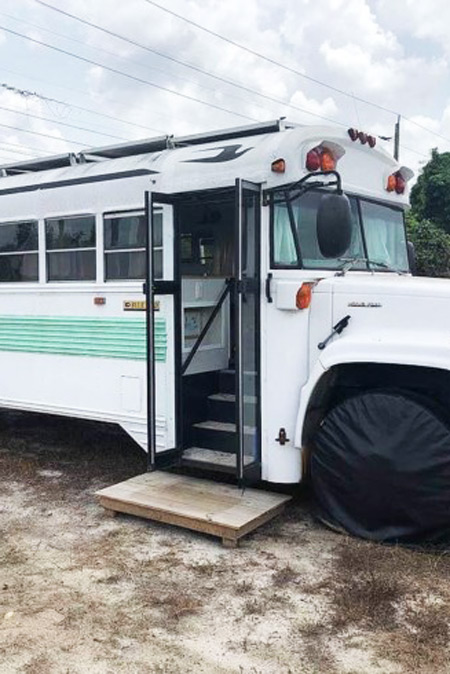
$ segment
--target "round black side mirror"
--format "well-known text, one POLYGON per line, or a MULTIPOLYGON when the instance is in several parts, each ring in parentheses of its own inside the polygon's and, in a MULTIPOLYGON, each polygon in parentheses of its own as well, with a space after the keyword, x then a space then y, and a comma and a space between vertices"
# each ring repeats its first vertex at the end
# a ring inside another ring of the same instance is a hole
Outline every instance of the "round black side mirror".
POLYGON ((317 227, 317 236, 319 248, 321 253, 324 258, 338 258, 343 256, 347 251, 350 246, 352 235, 352 221, 350 203, 347 197, 343 194, 328 194, 323 196, 319 204, 316 223, 317 227))
POLYGON ((409 269, 412 275, 417 275, 417 262, 415 248, 413 241, 407 241, 407 258, 408 256, 409 269))

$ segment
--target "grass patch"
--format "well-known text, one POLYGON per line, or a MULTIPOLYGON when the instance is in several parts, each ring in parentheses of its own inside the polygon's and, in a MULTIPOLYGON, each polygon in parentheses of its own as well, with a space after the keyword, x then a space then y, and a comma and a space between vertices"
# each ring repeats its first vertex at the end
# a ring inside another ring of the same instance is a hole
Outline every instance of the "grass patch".
POLYGON ((410 672, 427 674, 431 671, 435 674, 439 672, 448 672, 450 632, 450 610, 447 604, 431 605, 427 600, 423 600, 406 609, 401 628, 389 639, 385 639, 382 646, 388 656, 394 660, 402 663, 406 671, 410 672))
POLYGON ((26 563, 28 559, 24 551, 15 545, 5 543, 0 546, 0 567, 6 568, 10 566, 14 566, 21 565, 26 563))
POLYGON ((275 572, 272 577, 272 582, 275 587, 284 587, 293 583, 297 582, 299 578, 299 574, 295 571, 288 564, 275 572))
POLYGON ((186 593, 173 592, 162 596, 153 596, 152 605, 163 609, 166 617, 170 620, 179 620, 185 617, 197 614, 201 608, 202 604, 198 598, 186 593))
POLYGON ((246 600, 243 606, 243 614, 247 616, 254 615, 264 615, 267 609, 267 600, 257 599, 256 598, 252 599, 246 600))
POLYGON ((374 630, 379 629, 393 629, 397 623, 397 603, 407 595, 408 587, 402 578, 385 563, 385 550, 380 546, 369 546, 351 540, 340 547, 334 566, 334 571, 329 580, 328 591, 330 596, 332 609, 332 625, 341 630, 351 626, 359 626, 374 630))

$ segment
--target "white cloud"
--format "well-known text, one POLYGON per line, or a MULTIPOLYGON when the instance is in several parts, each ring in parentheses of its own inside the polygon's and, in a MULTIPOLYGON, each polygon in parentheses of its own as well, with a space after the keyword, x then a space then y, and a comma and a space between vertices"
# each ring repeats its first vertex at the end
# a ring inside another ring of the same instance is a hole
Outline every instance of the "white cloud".
MULTIPOLYGON (((270 0, 167 0, 166 7, 308 76, 415 119, 436 132, 450 137, 450 103, 446 96, 449 73, 446 32, 450 21, 450 6, 440 0, 428 0, 427 4, 403 0, 288 0, 276 5, 270 0)), ((57 14, 29 0, 4 0, 6 11, 77 40, 78 44, 38 30, 40 39, 170 89, 258 121, 282 115, 303 123, 314 123, 314 117, 290 106, 379 133, 391 134, 396 116, 342 95, 203 32, 141 0, 61 0, 56 6, 171 56, 285 102, 276 103, 205 76, 57 14), (99 47, 117 56, 104 54, 99 47)), ((245 119, 114 74, 101 67, 83 63, 41 47, 31 55, 20 39, 8 37, 0 47, 0 57, 22 75, 7 75, 7 81, 24 88, 35 89, 48 96, 62 99, 118 117, 117 123, 70 108, 43 105, 47 116, 131 138, 153 134, 121 123, 124 119, 160 131, 179 134, 244 124, 245 119)), ((449 149, 450 144, 409 124, 402 127, 404 144, 425 155, 434 144, 449 149)), ((68 129, 57 131, 63 136, 99 145, 102 138, 68 129)), ((410 152, 407 159, 416 164, 421 157, 410 152)), ((17 107, 25 105, 17 96, 11 95, 17 107)), ((51 146, 37 137, 32 144, 51 146)), ((12 29, 26 31, 24 27, 11 22, 12 29)))

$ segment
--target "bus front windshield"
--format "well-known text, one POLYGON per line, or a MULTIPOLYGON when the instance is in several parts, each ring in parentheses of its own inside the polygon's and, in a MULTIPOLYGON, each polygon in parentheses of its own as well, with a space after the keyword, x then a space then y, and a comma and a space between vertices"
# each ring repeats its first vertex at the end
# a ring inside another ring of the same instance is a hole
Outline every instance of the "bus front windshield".
POLYGON ((316 229, 316 220, 318 207, 323 194, 318 192, 308 192, 291 202, 291 218, 288 206, 285 202, 275 203, 273 213, 273 261, 276 267, 289 268, 324 269, 339 269, 345 265, 349 268, 357 270, 371 269, 375 271, 394 271, 405 272, 409 271, 405 230, 402 210, 367 200, 350 197, 352 220, 352 235, 350 247, 342 258, 324 258, 319 251, 316 229))

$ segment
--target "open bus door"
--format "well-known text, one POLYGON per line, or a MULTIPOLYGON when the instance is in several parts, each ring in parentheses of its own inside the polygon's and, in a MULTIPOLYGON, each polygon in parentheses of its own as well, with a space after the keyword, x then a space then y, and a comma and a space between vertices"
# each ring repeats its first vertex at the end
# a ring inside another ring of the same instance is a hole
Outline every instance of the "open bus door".
POLYGON ((261 298, 260 265, 261 185, 238 179, 236 179, 236 250, 235 265, 236 273, 235 296, 235 330, 236 404, 237 454, 237 478, 241 484, 246 482, 260 479, 261 469, 261 411, 260 388, 260 306, 261 298))
POLYGON ((145 192, 145 205, 147 229, 146 264, 147 273, 146 278, 147 359, 147 426, 148 448, 148 469, 152 470, 169 465, 175 462, 180 453, 181 437, 179 419, 180 394, 179 389, 179 372, 181 340, 181 330, 180 285, 176 275, 177 261, 176 257, 174 212, 173 203, 168 195, 152 192, 145 192))
MULTIPOLYGON (((182 458, 181 362, 182 335, 181 286, 177 273, 179 269, 174 217, 174 198, 164 194, 148 192, 145 196, 149 238, 147 249, 147 276, 148 406, 149 469, 168 466, 182 458), (165 334, 165 346, 161 341, 161 333, 165 334)), ((241 484, 260 480, 261 469, 260 334, 260 303, 261 299, 260 260, 261 185, 237 179, 235 193, 235 281, 232 285, 234 298, 234 333, 236 460, 236 477, 241 484)))

